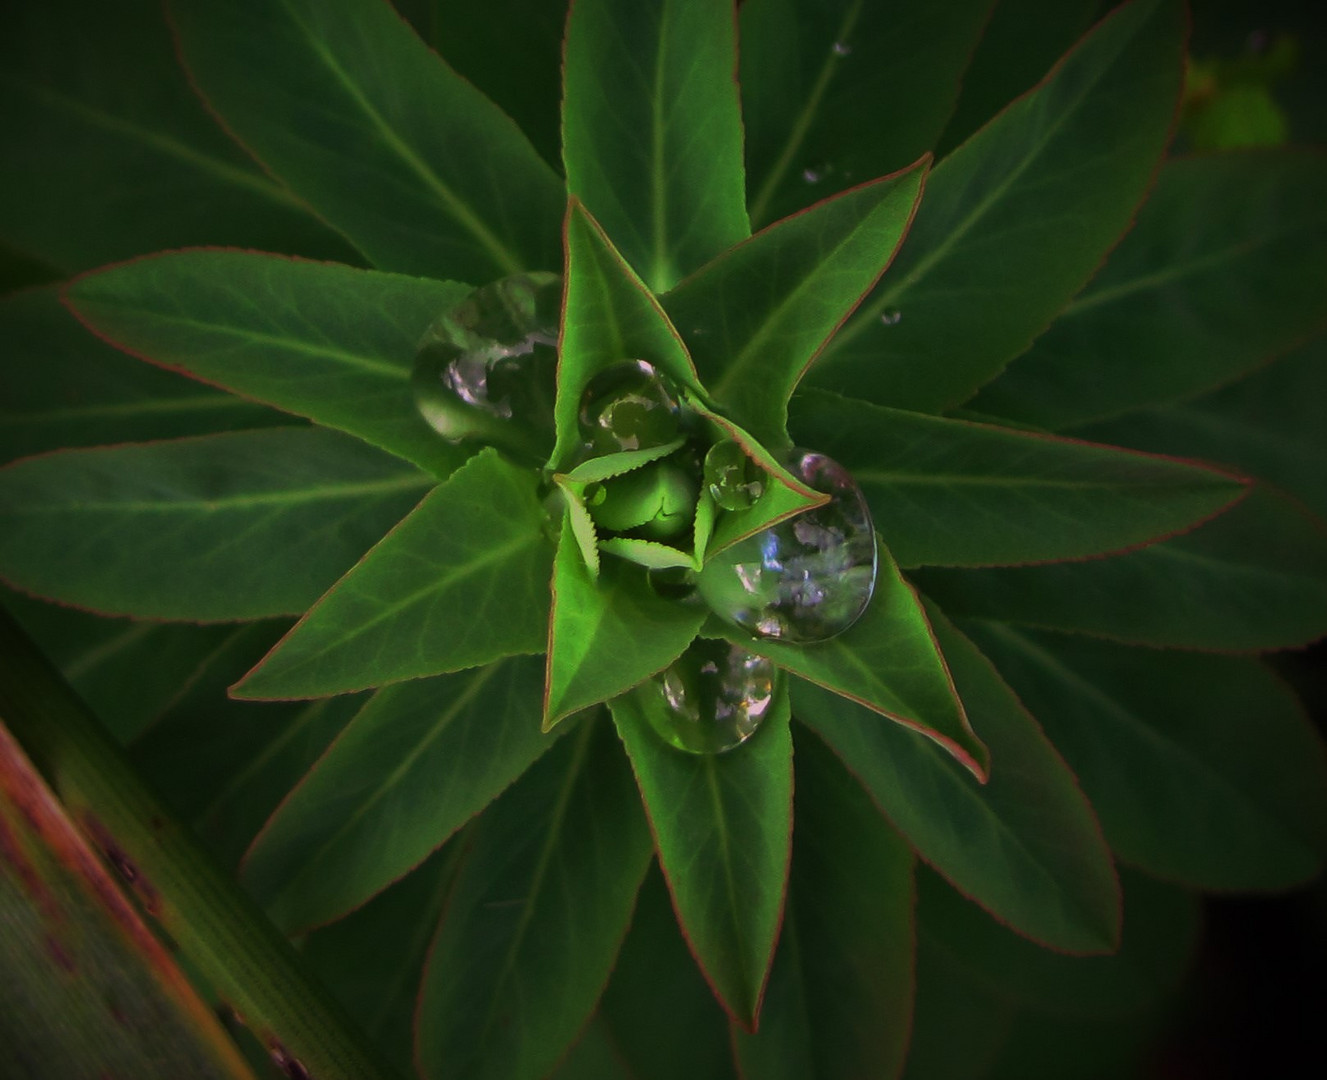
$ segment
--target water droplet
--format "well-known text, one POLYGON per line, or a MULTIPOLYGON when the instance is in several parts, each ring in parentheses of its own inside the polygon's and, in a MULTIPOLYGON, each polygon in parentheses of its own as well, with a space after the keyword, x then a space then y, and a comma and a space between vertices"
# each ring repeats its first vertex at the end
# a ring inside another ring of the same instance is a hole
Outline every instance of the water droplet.
POLYGON ((835 55, 842 56, 848 56, 852 51, 852 45, 842 41, 833 43, 832 50, 835 55))
POLYGON ((646 703, 645 713, 656 732, 673 747, 694 754, 716 754, 733 749, 753 735, 766 715, 775 689, 776 667, 770 660, 754 655, 725 641, 697 639, 678 660, 642 688, 655 699, 646 703))
POLYGON ((480 288, 430 326, 420 344, 411 378, 417 407, 424 419, 449 442, 480 441, 542 460, 552 448, 554 435, 553 406, 556 383, 556 350, 561 291, 560 279, 556 274, 534 273, 505 278, 480 288))
POLYGON ((823 172, 809 167, 803 170, 802 176, 804 181, 809 184, 815 184, 820 182, 823 177, 823 172))
POLYGON ((703 473, 705 482, 716 504, 724 510, 739 510, 748 508, 764 493, 764 473, 735 440, 723 440, 711 447, 704 460, 703 473))
POLYGON ((781 522, 724 550, 706 565, 697 582, 705 601, 719 616, 757 636, 802 643, 820 641, 836 636, 854 623, 868 605, 876 582, 877 556, 873 525, 863 493, 846 469, 823 454, 796 449, 788 468, 810 486, 831 496, 830 502, 781 522))
POLYGON ((902 312, 896 309, 892 309, 881 314, 880 320, 884 325, 889 326, 896 325, 902 319, 902 312))
POLYGON ((582 395, 579 414, 579 425, 592 453, 596 455, 661 446, 677 438, 681 421, 678 396, 670 380, 645 360, 629 360, 605 368, 591 378, 582 395))

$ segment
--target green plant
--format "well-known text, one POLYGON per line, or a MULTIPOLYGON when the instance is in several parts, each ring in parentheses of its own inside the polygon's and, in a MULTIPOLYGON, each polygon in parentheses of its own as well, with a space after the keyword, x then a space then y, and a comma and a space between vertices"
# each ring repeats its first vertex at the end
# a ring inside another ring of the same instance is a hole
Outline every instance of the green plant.
POLYGON ((1327 631, 1327 560, 1316 455, 1303 451, 1321 381, 1327 168, 1319 154, 1285 149, 1167 157, 1184 82, 1187 15, 1177 0, 1132 0, 1093 25, 1097 4, 755 1, 581 0, 547 0, 401 5, 442 58, 380 0, 168 0, 169 24, 190 82, 226 131, 204 126, 151 3, 111 11, 71 1, 16 10, 3 141, 21 150, 0 202, 0 236, 68 282, 9 296, 0 315, 9 342, 0 555, 11 607, 176 808, 239 877, 393 1060, 431 1076, 979 1076, 1013 1019, 1105 1034, 1122 1060, 1138 1046, 1115 1035, 1180 975, 1196 935, 1194 889, 1283 889, 1316 876, 1327 835, 1322 747, 1283 684, 1252 653, 1303 645, 1327 631), (768 607, 783 627, 763 638, 733 600, 733 567, 775 530, 853 513, 792 448, 826 453, 856 477, 879 531, 873 596, 859 556, 814 583, 849 592, 846 614, 798 639, 799 598, 768 607), (743 655, 755 734, 719 755, 669 747, 662 670, 709 705, 698 664, 743 655), (498 419, 439 390, 438 373, 492 341, 499 325, 533 351, 485 370, 516 415, 498 419), (46 51, 59 10, 106 23, 78 64, 46 51), (36 603, 32 595, 132 621, 110 621, 36 603))

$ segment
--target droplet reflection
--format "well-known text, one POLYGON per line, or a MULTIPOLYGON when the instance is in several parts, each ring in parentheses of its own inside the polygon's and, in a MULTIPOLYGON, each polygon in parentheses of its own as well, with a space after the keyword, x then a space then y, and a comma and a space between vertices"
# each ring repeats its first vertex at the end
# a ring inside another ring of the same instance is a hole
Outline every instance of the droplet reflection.
POLYGON ((656 732, 673 747, 694 754, 718 754, 738 746, 754 734, 767 713, 774 692, 776 671, 774 663, 724 641, 697 639, 679 659, 642 689, 654 699, 646 702, 645 713, 656 732))
POLYGON ((676 438, 680 427, 680 410, 677 392, 670 381, 652 365, 643 360, 629 360, 609 366, 596 374, 588 383, 582 395, 579 411, 579 427, 593 454, 603 454, 662 446, 676 438))

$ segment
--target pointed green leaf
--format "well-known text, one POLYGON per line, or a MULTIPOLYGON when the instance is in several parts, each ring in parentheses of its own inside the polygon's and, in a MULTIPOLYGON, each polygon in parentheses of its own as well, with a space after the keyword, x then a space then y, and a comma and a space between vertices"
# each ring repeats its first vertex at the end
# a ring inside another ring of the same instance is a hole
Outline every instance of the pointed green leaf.
POLYGON ((537 497, 535 475, 485 449, 434 491, 325 595, 260 664, 231 691, 245 698, 298 698, 324 696, 472 667, 506 656, 539 653, 544 647, 552 551, 544 532, 545 515, 537 497))
POLYGON ((640 468, 646 464, 667 456, 684 446, 684 439, 679 439, 659 446, 608 454, 586 460, 564 474, 567 481, 580 485, 606 480, 640 468))
POLYGON ((555 409, 558 437, 551 463, 564 468, 572 464, 583 442, 577 424, 580 402, 587 383, 598 371, 622 360, 644 359, 682 386, 696 388, 697 376, 685 346, 655 298, 623 259, 586 208, 573 199, 566 215, 566 290, 564 323, 559 344, 558 387, 555 409))
POLYGON ((695 564, 693 557, 665 544, 628 537, 611 537, 600 542, 599 547, 602 551, 622 558, 649 569, 694 568, 695 564))
POLYGON ((24 291, 0 300, 0 339, 5 340, 6 362, 0 369, 0 462, 60 448, 177 437, 288 423, 289 418, 248 401, 132 359, 90 336, 60 304, 56 287, 24 291))
POLYGON ((440 438, 415 409, 409 378, 419 341, 431 322, 469 295, 468 286, 243 252, 197 251, 153 256, 85 276, 72 283, 66 295, 75 313, 95 333, 128 352, 328 426, 338 428, 446 476, 466 455, 440 438))
POLYGON ((876 290, 829 346, 808 379, 816 385, 895 407, 936 412, 959 404, 1029 345, 1095 270, 1131 220, 1150 183, 1169 134, 1181 86, 1185 20, 1180 0, 1131 0, 1108 17, 1029 94, 1019 99, 935 168, 906 243, 876 290))
POLYGON ((1014 1007, 996 995, 991 987, 968 969, 959 957, 933 941, 919 924, 916 950, 917 961, 914 1021, 904 1076, 906 1080, 933 1080, 939 1076, 951 1080, 986 1080, 989 1064, 1005 1040, 1013 1018, 1014 1007), (954 1037, 957 1031, 962 1031, 962 1039, 954 1037))
POLYGON ((878 528, 901 565, 992 565, 1071 559, 1131 547, 1190 527, 1219 512, 1245 491, 1236 478, 1179 461, 1010 429, 895 410, 819 391, 808 391, 793 400, 794 427, 800 440, 844 464, 863 489, 878 528))
POLYGON ((1315 876, 1327 847, 1327 762, 1322 744, 1287 687, 1254 659, 1154 651, 991 624, 973 624, 969 631, 1043 723, 1047 733, 1079 777, 1100 818, 1108 841, 1121 858, 1149 872, 1203 889, 1234 890, 1285 888, 1315 876))
POLYGON ((1322 286, 1327 270, 1327 157, 1314 152, 1267 150, 1182 158, 1167 163, 1135 226, 1093 281, 1058 317, 1050 329, 998 379, 973 399, 974 408, 1051 428, 1065 428, 1207 391, 1251 370, 1327 325, 1322 286))
POLYGON ((759 730, 741 745, 723 754, 688 754, 665 743, 647 720, 647 710, 662 707, 658 694, 627 694, 610 703, 615 724, 629 754, 654 835, 659 858, 683 932, 708 982, 730 1015, 749 1030, 754 1028, 782 914, 791 839, 792 756, 786 687, 778 686, 759 730))
POLYGON ((416 1058, 425 1076, 536 1080, 547 1075, 586 1022, 604 986, 629 923, 636 894, 650 861, 649 834, 629 772, 606 718, 593 715, 543 758, 477 822, 428 958, 417 1011, 416 1058))
POLYGON ((1196 531, 1137 551, 1100 560, 1042 566, 963 570, 927 569, 915 572, 916 581, 952 614, 1097 635, 1131 643, 1201 649, 1244 650, 1286 647, 1307 643, 1327 633, 1327 527, 1286 498, 1257 487, 1239 505, 1196 531))
POLYGON ((944 4, 915 4, 907 9, 868 0, 747 0, 741 7, 741 78, 751 219, 757 226, 790 214, 835 191, 899 169, 932 148, 959 91, 959 80, 994 0, 953 0, 944 4))
POLYGON ((68 273, 156 250, 198 244, 226 244, 353 261, 356 253, 278 182, 266 175, 211 118, 181 72, 158 0, 120 0, 112 6, 93 0, 51 0, 40 4, 5 4, 0 19, 0 144, 5 147, 5 168, 0 175, 0 234, 9 245, 68 273))
POLYGON ((643 568, 615 557, 601 559, 601 571, 597 579, 591 577, 577 549, 569 523, 564 525, 554 568, 552 616, 550 625, 543 724, 550 727, 577 710, 608 700, 667 667, 687 648, 707 614, 702 605, 685 605, 656 594, 647 582, 643 568))
POLYGON ((481 283, 525 270, 554 270, 559 264, 556 225, 562 202, 561 184, 511 121, 426 46, 387 4, 352 0, 233 0, 223 5, 204 0, 168 0, 184 62, 195 85, 232 131, 252 152, 381 269, 481 283))
POLYGON ((663 298, 665 309, 686 340, 701 377, 715 401, 762 442, 776 449, 786 448, 786 404, 804 371, 888 266, 909 225, 919 201, 927 163, 923 161, 903 172, 864 184, 772 226, 711 261, 663 298))
POLYGON ((1063 760, 985 658, 932 607, 927 607, 956 682, 978 731, 991 748, 990 782, 980 786, 949 754, 930 742, 810 683, 795 681, 793 688, 795 714, 825 739, 923 859, 965 894, 1013 929, 1047 946, 1075 953, 1109 953, 1119 941, 1119 894, 1111 858, 1091 809, 1063 760))
POLYGON ((272 428, 163 442, 64 451, 23 460, 0 471, 0 573, 15 588, 105 613, 210 622, 301 613, 436 482, 428 474, 338 433, 310 428, 272 428))
POLYGON ((577 0, 568 19, 564 65, 563 154, 570 191, 586 205, 653 292, 663 292, 690 271, 749 234, 745 203, 741 116, 735 75, 736 59, 735 20, 730 5, 679 0, 577 0))
POLYGON ((551 1074, 549 1080, 638 1080, 633 1074, 628 1072, 621 1059, 620 1049, 601 1016, 597 1013, 590 1018, 577 1041, 558 1065, 556 1071, 551 1074))
POLYGON ((874 594, 864 613, 848 630, 830 640, 807 645, 753 638, 742 631, 722 623, 721 631, 730 641, 770 658, 785 669, 888 718, 875 720, 887 728, 892 720, 931 739, 976 776, 984 780, 990 759, 982 738, 974 734, 923 607, 913 589, 899 573, 884 545, 877 543, 879 562, 874 594))
POLYGON ((1187 401, 1137 410, 1119 418, 1087 426, 1075 432, 1083 437, 1160 453, 1183 454, 1231 464, 1244 471, 1284 488, 1320 517, 1327 518, 1327 487, 1322 480, 1322 462, 1327 459, 1327 424, 1322 424, 1322 403, 1327 400, 1327 336, 1318 336, 1303 347, 1227 387, 1187 401))
POLYGON ((797 730, 794 852, 785 917, 756 1036, 734 1030, 734 1050, 746 1080, 849 1080, 896 1077, 902 1068, 912 1021, 914 950, 913 853, 888 825, 866 794, 822 742, 802 729, 797 730))
POLYGON ((271 817, 245 857, 243 880, 274 921, 291 933, 328 922, 358 906, 417 865, 539 758, 555 740, 540 733, 538 710, 542 666, 537 658, 518 658, 455 674, 408 682, 377 691, 271 817))

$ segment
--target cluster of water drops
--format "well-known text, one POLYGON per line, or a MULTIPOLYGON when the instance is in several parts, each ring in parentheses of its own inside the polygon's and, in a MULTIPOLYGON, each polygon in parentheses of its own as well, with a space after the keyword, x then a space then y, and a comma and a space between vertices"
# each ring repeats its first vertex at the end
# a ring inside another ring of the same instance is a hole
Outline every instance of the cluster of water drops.
MULTIPOLYGON (((682 551, 693 538, 698 503, 706 499, 717 514, 747 511, 765 496, 774 480, 740 442, 724 435, 693 411, 679 385, 646 360, 635 357, 603 368, 587 383, 579 404, 580 462, 624 454, 628 465, 583 490, 584 504, 600 535, 674 544, 682 551)), ((648 571, 655 591, 683 602, 704 602, 718 617, 755 638, 805 644, 828 640, 849 628, 868 606, 874 587, 878 561, 873 525, 863 494, 847 470, 823 454, 796 448, 782 462, 796 480, 830 497, 826 503, 764 528, 712 555, 698 573, 681 567, 648 571)), ((415 399, 421 415, 447 440, 487 443, 543 465, 555 441, 553 411, 560 284, 556 274, 529 274, 507 278, 479 289, 429 327, 420 346, 414 374, 415 399)), ((700 638, 673 664, 634 691, 651 724, 666 742, 689 753, 710 754, 729 750, 753 735, 766 715, 775 690, 778 670, 768 658, 723 640, 700 638)))

